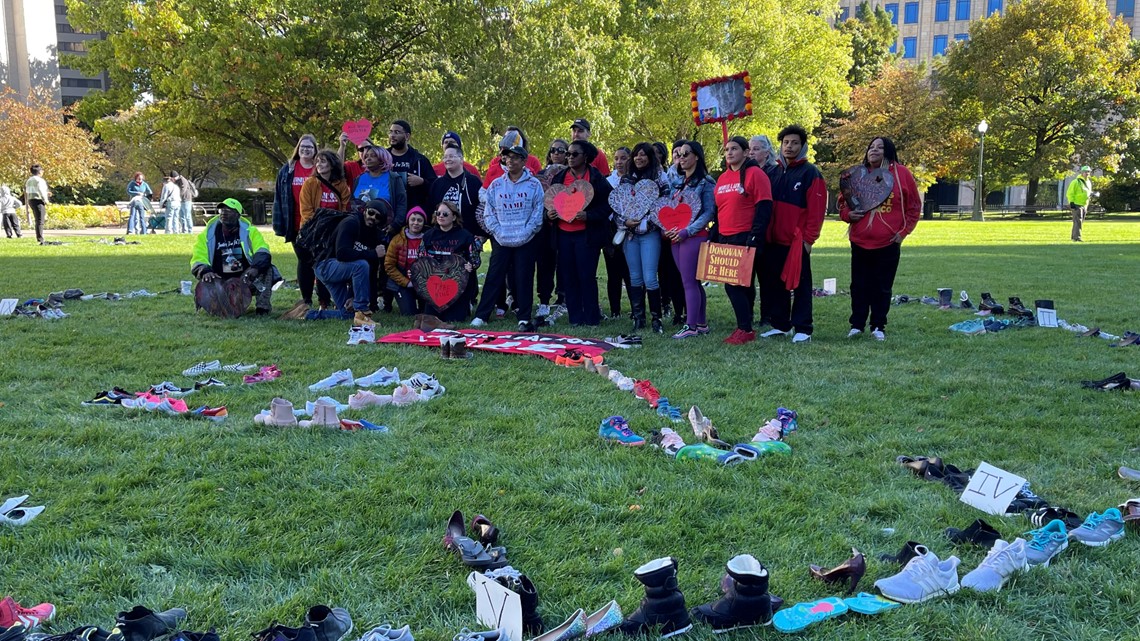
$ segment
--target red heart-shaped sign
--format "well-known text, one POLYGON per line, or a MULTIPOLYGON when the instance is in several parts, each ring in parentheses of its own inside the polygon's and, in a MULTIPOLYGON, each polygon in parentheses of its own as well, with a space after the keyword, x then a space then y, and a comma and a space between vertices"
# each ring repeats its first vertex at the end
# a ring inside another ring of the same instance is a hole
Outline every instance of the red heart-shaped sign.
POLYGON ((681 203, 676 206, 666 206, 661 208, 658 212, 658 219, 663 229, 668 230, 678 230, 687 227, 692 219, 692 208, 686 203, 681 203))
POLYGON ((346 134, 352 143, 359 146, 365 142, 369 137, 372 131, 372 123, 367 119, 362 119, 355 121, 346 121, 342 127, 342 132, 346 134))
POLYGON ((454 300, 460 291, 459 283, 454 280, 446 279, 442 278, 437 275, 431 275, 427 280, 427 290, 432 303, 437 307, 442 309, 448 307, 454 300))
POLYGON ((571 221, 584 209, 586 202, 586 198, 584 193, 574 189, 555 194, 553 198, 554 210, 561 219, 567 222, 571 221))

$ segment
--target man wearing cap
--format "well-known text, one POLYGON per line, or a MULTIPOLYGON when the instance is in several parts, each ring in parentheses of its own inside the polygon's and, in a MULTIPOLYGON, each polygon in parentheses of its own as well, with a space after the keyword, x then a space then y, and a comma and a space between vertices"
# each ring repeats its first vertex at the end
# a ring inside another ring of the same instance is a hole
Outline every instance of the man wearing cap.
MULTIPOLYGON (((582 118, 574 120, 571 126, 571 141, 589 141, 591 134, 591 126, 588 120, 582 118)), ((610 169, 605 152, 598 148, 598 155, 591 165, 600 171, 603 176, 610 176, 610 169)))
POLYGON ((408 210, 414 207, 426 207, 430 185, 436 179, 436 174, 429 160, 421 153, 409 144, 413 128, 406 120, 394 120, 389 129, 389 150, 393 159, 392 171, 405 173, 407 178, 407 206, 408 210))
POLYGON ((500 155, 490 161, 486 176, 483 179, 483 187, 488 188, 493 181, 505 173, 506 167, 501 153, 505 148, 501 147, 502 141, 506 139, 506 133, 516 132, 521 139, 523 148, 528 151, 525 167, 532 175, 536 175, 543 170, 541 160, 529 152, 529 144, 524 132, 519 127, 511 125, 507 127, 505 131, 504 138, 500 140, 500 155))
MULTIPOLYGON (((441 151, 444 152, 449 148, 453 147, 462 152, 462 142, 460 137, 455 131, 448 131, 443 135, 441 143, 441 151)), ((464 170, 471 173, 482 181, 482 174, 478 168, 464 160, 463 165, 464 170)), ((441 178, 447 171, 444 162, 441 161, 433 166, 436 176, 441 178)))
POLYGON ((328 289, 339 311, 346 311, 350 284, 354 313, 354 326, 374 326, 371 307, 376 297, 372 292, 374 285, 372 277, 378 263, 383 261, 386 251, 386 241, 383 236, 383 230, 390 222, 394 214, 392 207, 386 200, 378 199, 365 203, 356 199, 350 204, 349 212, 337 226, 331 243, 319 249, 315 256, 315 272, 317 277, 328 289))
POLYGON ((1072 213, 1072 222, 1071 241, 1076 242, 1082 242, 1081 228, 1087 211, 1088 204, 1093 192, 1090 176, 1091 168, 1087 165, 1080 167, 1080 173, 1070 184, 1067 190, 1067 197, 1072 213))
MULTIPOLYGON (((225 290, 240 284, 248 288, 255 301, 256 313, 260 315, 268 314, 271 310, 272 284, 279 279, 273 266, 269 248, 261 233, 248 219, 243 217, 243 205, 235 199, 229 198, 218 205, 218 215, 209 220, 204 230, 198 235, 190 262, 191 272, 200 282, 199 286, 221 284, 225 290), (242 279, 231 284, 234 279, 242 279)), ((245 310, 226 310, 229 314, 218 314, 218 310, 206 307, 207 311, 220 315, 240 316, 245 310)))

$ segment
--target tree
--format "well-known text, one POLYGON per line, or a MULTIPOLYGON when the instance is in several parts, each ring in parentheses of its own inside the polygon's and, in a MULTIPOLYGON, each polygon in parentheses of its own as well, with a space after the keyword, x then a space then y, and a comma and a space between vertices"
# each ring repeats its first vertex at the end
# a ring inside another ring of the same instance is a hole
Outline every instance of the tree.
POLYGON ((1073 166, 1078 148, 1091 155, 1103 154, 1115 131, 1135 126, 1140 78, 1128 27, 1123 21, 1111 19, 1102 0, 1027 0, 1008 4, 1005 15, 988 18, 972 25, 969 41, 955 45, 936 67, 937 82, 948 92, 960 122, 972 128, 984 117, 991 125, 986 139, 987 177, 998 183, 1027 182, 1026 207, 1035 205, 1040 179, 1058 177, 1073 166))
POLYGON ((92 134, 81 127, 68 110, 56 109, 51 93, 46 91, 34 91, 24 100, 11 89, 6 89, 0 96, 0 161, 0 183, 22 187, 32 164, 42 164, 51 185, 88 186, 99 183, 101 169, 107 165, 107 159, 96 147, 92 134))
POLYGON ((838 30, 850 38, 852 53, 852 64, 847 76, 848 83, 853 86, 865 85, 879 74, 879 70, 896 55, 889 51, 897 39, 898 31, 891 19, 891 15, 880 6, 872 8, 865 0, 856 8, 855 15, 837 26, 838 30))
POLYGON ((952 110, 942 92, 933 84, 925 66, 899 63, 883 67, 878 76, 865 86, 853 88, 851 115, 839 117, 825 130, 835 149, 836 163, 824 169, 836 177, 842 169, 861 162, 867 145, 876 137, 888 137, 894 141, 901 160, 911 169, 921 190, 925 190, 938 179, 968 175, 972 166, 970 154, 976 143, 967 129, 956 125, 950 115, 952 110))

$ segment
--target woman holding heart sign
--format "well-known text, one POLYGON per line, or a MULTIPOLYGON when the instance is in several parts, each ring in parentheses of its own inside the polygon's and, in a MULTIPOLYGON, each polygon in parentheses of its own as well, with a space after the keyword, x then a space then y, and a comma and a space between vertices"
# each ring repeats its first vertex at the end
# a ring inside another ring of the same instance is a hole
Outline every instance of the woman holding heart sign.
POLYGON ((675 153, 683 180, 671 199, 671 203, 658 211, 657 216, 666 237, 671 243, 671 252, 679 269, 685 296, 686 324, 673 336, 674 340, 709 334, 706 316, 706 298, 703 286, 696 278, 697 263, 701 244, 708 239, 708 226, 716 212, 715 193, 716 183, 708 174, 703 147, 696 141, 684 141, 675 153))
MULTIPOLYGON (((423 236, 423 256, 429 259, 435 259, 453 255, 461 257, 465 261, 464 269, 470 274, 480 265, 480 260, 476 245, 475 236, 469 231, 462 228, 457 207, 449 201, 441 201, 436 207, 433 218, 434 226, 426 231, 423 236)), ((476 293, 476 278, 468 278, 459 299, 442 311, 430 300, 426 301, 427 313, 447 322, 465 321, 476 293)))
POLYGON ((631 286, 629 290, 634 323, 633 332, 646 327, 645 302, 648 297, 652 318, 652 330, 657 333, 663 333, 661 292, 658 277, 658 267, 662 245, 662 238, 658 227, 653 223, 649 214, 660 197, 671 193, 652 143, 642 142, 634 147, 629 171, 609 199, 619 230, 614 238, 615 242, 624 242, 624 252, 629 269, 631 286))

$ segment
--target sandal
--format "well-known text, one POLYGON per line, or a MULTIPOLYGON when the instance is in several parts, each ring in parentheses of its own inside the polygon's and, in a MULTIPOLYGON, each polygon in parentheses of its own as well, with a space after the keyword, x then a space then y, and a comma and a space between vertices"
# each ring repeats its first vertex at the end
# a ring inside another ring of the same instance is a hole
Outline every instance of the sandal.
POLYGON ((497 542, 499 535, 499 530, 484 516, 480 514, 472 520, 470 528, 473 532, 477 533, 480 541, 486 545, 493 545, 497 542))
POLYGON ((509 564, 506 555, 506 547, 497 547, 485 546, 466 536, 453 537, 453 548, 459 553, 462 563, 476 570, 481 571, 492 569, 498 569, 509 564))

